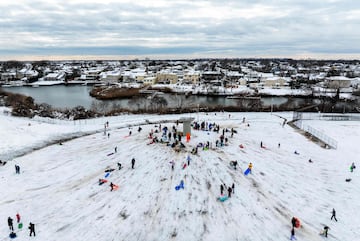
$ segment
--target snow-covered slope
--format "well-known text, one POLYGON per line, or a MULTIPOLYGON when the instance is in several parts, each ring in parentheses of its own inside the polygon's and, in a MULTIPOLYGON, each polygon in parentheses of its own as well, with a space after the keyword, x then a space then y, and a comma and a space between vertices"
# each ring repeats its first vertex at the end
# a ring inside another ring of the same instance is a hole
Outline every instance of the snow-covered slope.
MULTIPOLYGON (((8 216, 14 217, 18 211, 25 226, 22 231, 15 228, 19 240, 29 240, 27 226, 30 221, 35 223, 37 240, 231 240, 286 240, 290 238, 291 218, 296 215, 303 225, 296 232, 297 240, 323 240, 319 233, 325 224, 330 226, 329 240, 356 240, 360 222, 356 211, 360 209, 359 198, 359 169, 350 174, 349 167, 358 157, 356 143, 360 135, 359 122, 308 122, 328 133, 339 142, 338 149, 324 149, 310 141, 289 126, 282 127, 282 119, 269 113, 231 113, 230 118, 228 113, 191 114, 196 120, 220 124, 220 132, 192 130, 191 140, 183 151, 177 152, 164 143, 149 144, 148 133, 159 128, 152 124, 145 125, 145 120, 158 121, 176 120, 179 116, 173 115, 161 116, 125 115, 109 120, 110 138, 103 133, 105 119, 84 121, 80 126, 73 123, 42 123, 25 119, 0 116, 1 130, 0 155, 8 157, 9 153, 32 148, 76 133, 94 133, 37 150, 16 158, 0 168, 0 216, 4 220, 0 230, 0 240, 8 240, 9 231, 6 221, 8 216), (235 194, 225 202, 216 201, 220 194, 220 184, 231 185, 235 183, 235 194), (224 134, 229 140, 229 146, 215 148, 215 140, 219 138, 223 128, 238 130, 231 139, 229 131, 224 134), (212 142, 212 150, 199 150, 197 155, 190 154, 191 149, 199 143, 212 142), (99 186, 98 179, 103 177, 107 168, 114 168, 106 184, 99 186), (253 172, 246 177, 243 173, 249 162, 253 162, 253 172), (336 209, 338 222, 330 220, 332 207, 336 209), (110 192, 109 181, 120 186, 118 190, 110 192), (234 170, 228 163, 233 160, 239 161, 238 169, 234 170), (182 165, 190 155, 190 166, 182 170, 182 165), (185 181, 184 189, 174 190, 181 180, 185 181), (14 163, 21 167, 21 174, 15 174, 14 163), (134 169, 130 168, 132 157, 136 160, 134 169), (170 160, 175 160, 175 169, 171 170, 170 160), (117 162, 122 162, 123 168, 117 171, 117 162), (136 131, 139 123, 143 131, 136 131), (260 149, 260 141, 267 147, 260 149), (118 152, 111 155, 114 151, 115 146, 118 152), (351 182, 344 181, 351 177, 351 182), (133 135, 128 136, 130 129, 133 135), (294 154, 295 149, 300 155, 294 154)), ((174 124, 181 131, 183 125, 173 123, 161 123, 171 129, 174 124)), ((278 113, 281 117, 290 118, 291 113, 278 113)))

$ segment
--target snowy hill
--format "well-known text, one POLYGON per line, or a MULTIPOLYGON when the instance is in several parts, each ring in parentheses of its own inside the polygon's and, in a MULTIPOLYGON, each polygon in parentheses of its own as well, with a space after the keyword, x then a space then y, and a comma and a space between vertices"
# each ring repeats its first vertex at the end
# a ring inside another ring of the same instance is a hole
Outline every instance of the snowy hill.
MULTIPOLYGON (((145 124, 150 122, 163 122, 162 127, 182 129, 182 125, 176 126, 175 122, 178 118, 191 115, 129 115, 97 120, 88 120, 81 123, 68 123, 64 122, 48 123, 0 115, 1 142, 0 157, 8 163, 0 168, 1 187, 0 216, 3 220, 0 230, 0 240, 10 240, 7 219, 10 215, 14 220, 18 211, 25 226, 19 231, 16 225, 17 240, 177 240, 257 240, 290 240, 291 219, 294 215, 301 220, 301 227, 295 230, 297 240, 323 240, 319 233, 326 224, 330 227, 328 240, 357 240, 360 224, 357 212, 360 207, 359 170, 348 171, 352 162, 359 163, 357 145, 360 134, 359 122, 307 121, 309 125, 327 132, 330 136, 338 141, 338 149, 325 149, 309 140, 288 125, 282 126, 283 119, 269 113, 231 113, 230 119, 228 113, 191 114, 196 120, 220 124, 220 132, 192 130, 191 140, 187 144, 184 137, 185 150, 177 152, 171 147, 161 143, 150 144, 149 132, 159 129, 158 124, 145 124), (230 186, 234 183, 236 187, 233 196, 224 202, 218 201, 221 183, 230 186), (223 128, 234 128, 237 132, 232 138, 230 131, 224 134, 229 140, 229 146, 215 147, 215 142, 222 133, 223 128), (194 146, 208 141, 212 143, 210 150, 199 148, 197 156, 189 153, 194 146), (114 168, 106 184, 98 185, 99 178, 104 178, 105 169, 114 168), (35 223, 36 238, 29 238, 28 222, 35 223), (337 210, 338 223, 330 219, 332 208, 337 210), (253 163, 252 173, 247 176, 243 174, 249 163, 253 163), (105 121, 109 121, 108 136, 103 134, 105 121), (110 181, 119 186, 118 190, 110 192, 110 181), (235 171, 229 164, 233 160, 238 160, 238 167, 235 171), (184 189, 174 190, 182 179, 184 183, 184 189), (15 174, 14 164, 20 165, 21 173, 15 174), (191 157, 190 165, 183 170, 182 166, 191 157), (78 137, 58 144, 59 139, 78 137), (136 160, 134 169, 130 168, 132 157, 136 160), (123 169, 118 170, 117 162, 122 162, 123 169), (175 160, 175 168, 171 169, 171 160, 175 160), (260 149, 260 141, 266 147, 260 149), (141 124, 142 132, 136 131, 141 124), (344 181, 351 177, 351 182, 344 181), (294 154, 295 149, 300 155, 294 154)), ((281 116, 289 119, 292 113, 276 113, 281 116)), ((159 138, 162 133, 155 133, 159 138)))

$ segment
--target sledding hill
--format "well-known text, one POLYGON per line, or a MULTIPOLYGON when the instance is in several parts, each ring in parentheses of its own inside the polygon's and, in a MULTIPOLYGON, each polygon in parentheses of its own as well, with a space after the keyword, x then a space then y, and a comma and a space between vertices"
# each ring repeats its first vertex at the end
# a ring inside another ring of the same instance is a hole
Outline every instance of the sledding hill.
MULTIPOLYGON (((356 131, 354 136, 344 136, 338 132, 339 149, 322 149, 288 126, 282 127, 282 119, 267 113, 232 113, 230 119, 227 113, 199 114, 198 120, 219 124, 220 132, 193 130, 189 144, 182 140, 186 147, 179 152, 163 143, 150 144, 149 133, 159 129, 158 124, 141 124, 142 131, 138 132, 136 123, 142 123, 146 116, 124 116, 122 121, 136 125, 130 128, 125 126, 114 127, 110 120, 110 136, 104 135, 101 126, 98 133, 67 141, 60 145, 52 145, 13 160, 21 167, 21 175, 15 174, 14 166, 11 162, 0 168, 2 197, 0 201, 0 213, 5 223, 0 231, 4 241, 9 233, 5 222, 8 216, 14 216, 19 211, 26 228, 30 221, 34 222, 38 240, 234 240, 289 240, 291 225, 290 219, 295 216, 301 220, 302 225, 296 232, 297 240, 323 240, 319 233, 325 224, 330 225, 329 240, 354 240, 359 223, 353 211, 359 209, 358 169, 351 174, 348 167, 356 158, 356 148, 350 144, 360 136, 356 131), (230 185, 235 184, 235 191, 231 198, 222 203, 216 199, 220 196, 220 184, 230 185), (215 142, 222 133, 223 128, 234 128, 237 132, 232 138, 230 132, 224 132, 229 141, 227 146, 215 147, 215 142), (198 155, 189 154, 194 146, 208 141, 212 143, 209 150, 198 149, 198 155), (105 177, 105 169, 114 169, 107 178, 108 182, 98 186, 98 180, 105 177), (243 173, 250 162, 254 163, 252 173, 245 177, 243 173), (332 207, 337 210, 338 222, 330 221, 332 207), (110 181, 119 186, 118 190, 110 192, 110 181), (233 160, 238 160, 238 167, 235 171, 229 164, 233 160), (182 168, 189 155, 191 159, 189 167, 182 168), (184 190, 174 188, 184 180, 184 190), (136 159, 134 169, 130 168, 132 157, 136 159), (118 161, 124 166, 120 171, 117 167, 118 161), (174 171, 170 168, 172 159, 175 163, 174 171), (351 176, 352 182, 344 182, 351 176), (260 142, 266 147, 261 149, 260 142)), ((17 231, 17 240, 28 240, 28 229, 17 231)), ((352 128, 360 123, 341 122, 341 130, 346 130, 347 123, 352 128)), ((157 116, 158 121, 171 119, 176 120, 177 116, 157 116)), ((174 123, 161 123, 171 129, 173 125, 182 131, 182 126, 174 123)), ((333 123, 323 123, 322 128, 332 127, 333 123)), ((12 125, 20 124, 20 120, 16 119, 12 125)), ((30 146, 29 142, 24 142, 22 146, 30 146)), ((290 113, 281 113, 287 118, 290 113)), ((160 138, 162 133, 154 133, 160 138)), ((87 131, 91 128, 82 128, 87 131)))

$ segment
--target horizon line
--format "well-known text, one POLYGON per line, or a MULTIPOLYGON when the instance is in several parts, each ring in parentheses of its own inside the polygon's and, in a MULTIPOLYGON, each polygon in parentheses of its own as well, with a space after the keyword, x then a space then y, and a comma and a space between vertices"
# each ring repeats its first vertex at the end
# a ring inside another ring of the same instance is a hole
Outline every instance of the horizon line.
POLYGON ((22 62, 31 61, 94 61, 98 60, 101 61, 116 61, 151 60, 184 60, 207 59, 281 59, 304 60, 344 60, 353 61, 360 60, 360 55, 356 54, 311 54, 289 55, 278 56, 264 55, 252 55, 254 56, 247 55, 241 56, 231 55, 227 56, 223 55, 190 55, 168 54, 164 54, 160 55, 24 55, 0 56, 0 61, 4 62, 9 61, 18 61, 22 62))

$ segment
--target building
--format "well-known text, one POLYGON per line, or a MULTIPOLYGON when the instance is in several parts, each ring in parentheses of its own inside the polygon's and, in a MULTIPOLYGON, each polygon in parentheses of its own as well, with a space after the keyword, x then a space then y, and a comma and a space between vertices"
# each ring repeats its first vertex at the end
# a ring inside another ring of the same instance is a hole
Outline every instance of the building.
POLYGON ((190 72, 185 72, 183 75, 183 83, 191 84, 195 84, 199 83, 200 79, 200 72, 198 71, 188 71, 190 72))
POLYGON ((47 74, 44 78, 45 81, 65 81, 65 72, 54 72, 56 73, 51 73, 47 74))
POLYGON ((156 75, 156 83, 159 84, 176 84, 178 81, 178 75, 167 70, 165 70, 158 72, 156 75))

